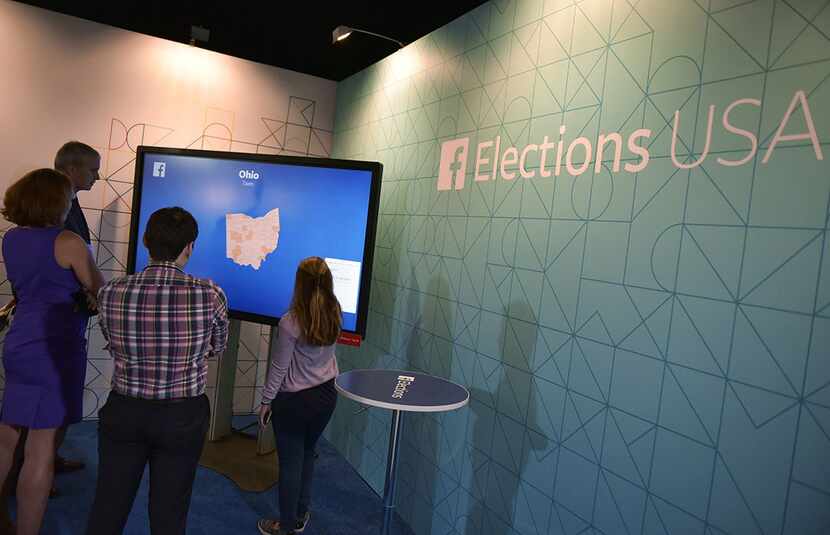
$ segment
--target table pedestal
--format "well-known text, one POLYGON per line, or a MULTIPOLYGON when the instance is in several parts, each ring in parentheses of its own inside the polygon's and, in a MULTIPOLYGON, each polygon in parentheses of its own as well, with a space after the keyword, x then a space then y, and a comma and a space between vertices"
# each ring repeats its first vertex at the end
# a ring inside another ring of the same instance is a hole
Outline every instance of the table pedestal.
POLYGON ((335 388, 345 397, 362 405, 392 410, 392 416, 383 503, 382 535, 390 535, 394 521, 396 505, 395 500, 403 412, 444 412, 458 409, 469 403, 469 393, 466 388, 445 379, 413 371, 397 370, 364 369, 350 371, 340 374, 335 381, 335 388))
POLYGON ((381 534, 384 535, 390 535, 394 518, 395 504, 395 492, 402 420, 402 413, 398 410, 393 410, 392 414, 386 475, 383 500, 384 513, 381 534))
POLYGON ((229 331, 227 347, 222 355, 217 359, 215 382, 209 386, 215 387, 207 392, 211 403, 211 413, 207 438, 211 442, 218 441, 232 433, 233 397, 241 330, 240 320, 229 320, 229 331))

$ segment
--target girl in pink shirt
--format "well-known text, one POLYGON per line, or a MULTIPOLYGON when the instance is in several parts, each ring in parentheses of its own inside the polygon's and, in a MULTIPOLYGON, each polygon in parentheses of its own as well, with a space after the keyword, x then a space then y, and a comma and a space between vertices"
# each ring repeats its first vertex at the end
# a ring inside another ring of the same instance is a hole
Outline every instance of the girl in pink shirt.
POLYGON ((280 520, 261 519, 257 526, 262 535, 285 535, 303 532, 310 518, 311 487, 316 444, 332 415, 335 408, 337 396, 334 385, 338 370, 335 354, 335 345, 341 329, 341 308, 333 290, 332 274, 322 258, 311 257, 302 261, 297 269, 294 293, 290 310, 280 319, 278 341, 273 352, 259 413, 260 424, 266 426, 269 420, 273 420, 280 470, 279 486, 280 520))

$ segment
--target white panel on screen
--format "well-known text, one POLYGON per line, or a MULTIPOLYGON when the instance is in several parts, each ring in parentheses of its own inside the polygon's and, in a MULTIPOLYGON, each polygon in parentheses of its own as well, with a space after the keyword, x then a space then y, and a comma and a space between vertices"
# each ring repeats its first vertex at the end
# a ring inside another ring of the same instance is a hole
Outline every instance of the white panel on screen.
POLYGON ((329 267, 332 274, 334 286, 334 292, 344 312, 356 313, 358 304, 358 295, 360 284, 361 263, 353 261, 331 258, 326 258, 325 261, 329 267))

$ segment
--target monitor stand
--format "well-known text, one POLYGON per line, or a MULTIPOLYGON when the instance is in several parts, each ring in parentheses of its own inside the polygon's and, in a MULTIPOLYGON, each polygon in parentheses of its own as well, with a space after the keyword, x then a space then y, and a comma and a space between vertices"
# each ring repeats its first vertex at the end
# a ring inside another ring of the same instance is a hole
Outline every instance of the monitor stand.
POLYGON ((233 395, 237 365, 238 353, 240 338, 240 320, 230 320, 227 348, 217 361, 215 377, 211 378, 209 373, 207 391, 211 407, 210 425, 208 432, 208 441, 217 441, 231 434, 232 430, 233 404, 233 395))
MULTIPOLYGON (((232 425, 235 381, 240 341, 241 320, 230 320, 228 342, 226 350, 218 359, 216 365, 216 372, 214 377, 209 374, 207 391, 211 406, 211 416, 207 439, 212 442, 221 440, 234 432, 232 425)), ((272 426, 264 428, 257 425, 257 454, 264 455, 275 450, 275 441, 272 426)), ((278 332, 277 327, 272 327, 269 342, 268 360, 266 371, 270 366, 270 359, 271 349, 276 343, 278 332)), ((255 411, 258 407, 258 402, 254 407, 255 411)))

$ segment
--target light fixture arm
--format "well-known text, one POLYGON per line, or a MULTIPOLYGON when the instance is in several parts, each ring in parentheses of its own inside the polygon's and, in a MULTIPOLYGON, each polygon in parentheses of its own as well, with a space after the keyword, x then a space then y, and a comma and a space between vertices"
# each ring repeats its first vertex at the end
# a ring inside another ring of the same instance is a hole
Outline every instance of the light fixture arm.
POLYGON ((384 35, 369 31, 353 27, 349 27, 349 31, 350 30, 354 32, 358 32, 378 37, 394 42, 402 48, 406 47, 404 43, 400 41, 384 35))

